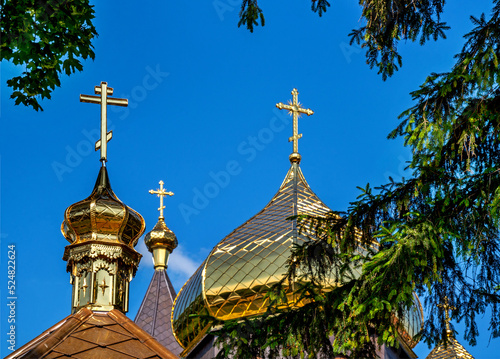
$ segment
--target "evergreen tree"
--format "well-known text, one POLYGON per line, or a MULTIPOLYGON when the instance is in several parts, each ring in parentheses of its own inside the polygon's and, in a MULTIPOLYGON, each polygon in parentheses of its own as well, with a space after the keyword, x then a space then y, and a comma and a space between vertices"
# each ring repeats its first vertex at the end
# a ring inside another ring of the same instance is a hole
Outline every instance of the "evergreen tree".
MULTIPOLYGON (((351 44, 356 43, 366 50, 367 63, 371 68, 377 67, 384 80, 393 75, 402 65, 402 58, 398 51, 397 46, 400 40, 409 41, 418 41, 422 45, 429 39, 437 40, 441 37, 446 38, 444 31, 450 28, 440 19, 445 4, 445 0, 358 0, 362 10, 361 18, 365 21, 365 25, 350 32, 351 44)), ((245 25, 249 31, 254 32, 254 27, 260 24, 264 26, 265 22, 263 11, 259 6, 257 0, 242 0, 238 26, 245 25)), ((327 0, 311 0, 311 9, 321 17, 331 5, 327 0)))
POLYGON ((367 185, 345 213, 333 213, 327 218, 300 218, 303 227, 316 230, 317 240, 294 248, 288 264, 288 274, 269 296, 271 304, 267 313, 261 317, 223 323, 217 334, 224 349, 218 357, 250 358, 247 352, 263 357, 274 357, 281 353, 288 356, 333 357, 339 353, 355 358, 374 358, 377 343, 397 346, 398 328, 404 315, 414 308, 414 292, 424 299, 426 310, 425 326, 418 337, 430 344, 440 341, 445 330, 444 314, 436 306, 446 295, 456 309, 452 311, 452 319, 466 322, 465 338, 473 345, 479 333, 475 318, 490 309, 490 333, 493 338, 500 336, 500 241, 499 236, 500 172, 500 0, 494 0, 491 17, 470 18, 476 27, 465 36, 465 43, 450 72, 433 74, 412 94, 415 105, 400 115, 401 124, 389 134, 389 138, 403 137, 405 145, 411 148, 413 156, 409 164, 412 174, 409 179, 389 183, 374 189, 367 185), (282 309, 287 296, 283 295, 291 280, 296 284, 296 292, 307 305, 282 309), (332 287, 325 285, 326 278, 334 278, 339 285, 332 287), (352 269, 357 265, 361 266, 361 275, 353 275, 352 269), (371 250, 374 239, 379 247, 371 250), (333 345, 328 341, 333 334, 333 345))

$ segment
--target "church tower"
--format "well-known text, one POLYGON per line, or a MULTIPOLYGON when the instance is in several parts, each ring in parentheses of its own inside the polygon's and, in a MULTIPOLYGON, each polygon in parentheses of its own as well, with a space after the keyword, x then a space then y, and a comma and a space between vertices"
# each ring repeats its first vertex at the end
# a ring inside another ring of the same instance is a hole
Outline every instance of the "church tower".
POLYGON ((112 191, 106 167, 102 166, 92 193, 89 197, 68 207, 65 213, 65 218, 62 225, 62 233, 70 243, 65 250, 63 259, 67 261, 67 269, 71 274, 71 281, 73 288, 72 313, 76 312, 82 308, 86 308, 97 311, 108 311, 117 309, 125 313, 128 311, 129 284, 134 275, 139 263, 141 255, 133 248, 144 231, 145 223, 142 216, 119 200, 112 191))
POLYGON ((93 190, 89 197, 70 206, 66 209, 61 231, 70 244, 65 249, 63 258, 67 263, 67 267, 73 288, 70 315, 8 356, 7 359, 22 358, 140 358, 173 359, 177 357, 161 345, 126 316, 129 300, 129 284, 136 272, 141 256, 134 248, 145 229, 145 223, 141 215, 120 201, 111 188, 106 166, 107 158, 107 142, 112 138, 112 133, 107 131, 107 104, 127 106, 128 100, 107 97, 113 95, 113 89, 107 86, 105 81, 94 89, 98 96, 80 95, 80 101, 101 104, 101 138, 96 144, 96 150, 100 149, 101 157, 101 167, 93 190))
POLYGON ((150 189, 149 193, 157 195, 160 199, 159 216, 158 221, 154 227, 145 237, 145 242, 148 249, 152 254, 154 265, 154 273, 149 286, 136 316, 135 323, 152 336, 162 345, 176 355, 180 355, 182 349, 175 339, 172 328, 171 319, 172 306, 176 296, 176 293, 167 273, 168 261, 169 257, 173 250, 177 247, 178 243, 177 239, 173 231, 169 229, 165 223, 163 211, 164 207, 163 202, 164 196, 172 196, 173 192, 168 192, 163 188, 164 182, 160 181, 160 188, 155 191, 150 189))

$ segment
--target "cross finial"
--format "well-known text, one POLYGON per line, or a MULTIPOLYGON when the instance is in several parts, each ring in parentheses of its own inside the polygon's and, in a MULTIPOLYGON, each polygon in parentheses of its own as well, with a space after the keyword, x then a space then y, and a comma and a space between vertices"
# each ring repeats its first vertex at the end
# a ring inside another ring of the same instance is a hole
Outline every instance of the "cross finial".
POLYGON ((108 98, 107 96, 113 94, 113 88, 107 86, 107 82, 101 82, 100 86, 95 86, 95 93, 100 96, 86 95, 80 94, 80 102, 93 103, 101 105, 101 133, 100 138, 95 145, 95 150, 101 149, 101 155, 100 160, 104 166, 107 159, 107 143, 112 137, 112 131, 107 132, 107 105, 114 105, 126 107, 128 106, 128 100, 119 98, 108 98))
POLYGON ((160 207, 157 209, 161 212, 160 213, 159 219, 164 219, 163 210, 165 207, 163 204, 163 197, 167 195, 169 196, 173 196, 175 194, 172 192, 167 192, 163 187, 164 182, 161 180, 159 181, 160 187, 161 188, 155 191, 153 190, 149 190, 149 193, 152 194, 157 194, 158 197, 160 197, 160 207))
POLYGON ((288 105, 281 103, 276 104, 276 107, 281 110, 281 109, 285 109, 289 111, 289 114, 293 116, 293 136, 289 137, 289 142, 293 141, 293 153, 291 157, 292 160, 292 156, 295 155, 294 158, 298 158, 300 162, 300 156, 298 153, 298 141, 303 135, 298 133, 298 117, 303 114, 307 114, 309 116, 315 113, 310 109, 304 109, 298 101, 298 91, 295 87, 291 93, 293 97, 293 101, 288 101, 288 105))
POLYGON ((451 331, 449 324, 450 320, 451 320, 449 314, 449 310, 456 310, 456 307, 450 306, 449 304, 449 300, 447 296, 445 296, 444 299, 444 304, 437 304, 438 307, 444 309, 445 313, 445 318, 446 326, 447 336, 450 336, 452 332, 451 331))

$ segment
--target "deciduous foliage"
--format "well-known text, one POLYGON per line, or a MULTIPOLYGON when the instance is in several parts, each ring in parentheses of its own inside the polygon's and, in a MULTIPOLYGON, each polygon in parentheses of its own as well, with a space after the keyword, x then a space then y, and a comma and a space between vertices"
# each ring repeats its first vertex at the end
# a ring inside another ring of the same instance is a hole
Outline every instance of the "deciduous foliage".
MULTIPOLYGON (((466 321, 465 338, 473 345, 478 335, 476 317, 490 311, 490 333, 493 338, 500 336, 500 240, 499 236, 500 172, 500 73, 498 60, 500 53, 500 2, 495 0, 491 17, 470 18, 476 27, 464 37, 466 41, 451 71, 429 76, 419 89, 411 93, 416 104, 400 116, 402 122, 388 137, 393 138, 401 136, 413 152, 410 179, 392 182, 374 189, 367 185, 359 197, 340 218, 333 215, 328 219, 302 218, 303 225, 316 230, 320 240, 295 248, 289 263, 289 274, 270 296, 277 301, 271 303, 268 315, 240 323, 251 332, 246 340, 258 343, 261 354, 282 351, 291 355, 328 356, 332 353, 343 353, 355 358, 373 358, 375 354, 372 338, 377 337, 378 343, 397 345, 398 318, 402 318, 414 306, 413 291, 424 299, 426 311, 425 325, 419 336, 429 343, 440 341, 444 332, 444 314, 436 307, 446 295, 454 307, 452 319, 466 321), (297 294, 309 299, 309 303, 300 308, 280 309, 280 294, 290 281, 297 283, 297 294), (341 285, 329 290, 323 279, 332 275, 322 268, 337 267, 333 276, 341 285), (359 261, 363 271, 357 276, 350 275, 354 261, 359 261), (379 247, 376 252, 364 251, 375 238, 379 247), (335 338, 331 346, 326 341, 332 334, 335 338)), ((234 323, 225 323, 219 333, 219 340, 229 352, 245 346, 235 338, 234 323)))
POLYGON ((8 86, 14 90, 11 96, 15 101, 16 105, 22 104, 30 106, 36 110, 42 109, 38 101, 41 98, 51 98, 51 93, 55 88, 60 86, 60 74, 69 75, 82 69, 81 59, 94 58, 93 48, 91 41, 98 34, 92 22, 94 11, 88 0, 3 0, 1 11, 1 60, 7 60, 17 65, 23 66, 23 73, 7 81, 8 86))
MULTIPOLYGON (((355 43, 360 44, 362 48, 366 48, 366 58, 370 68, 377 67, 384 80, 395 73, 402 64, 402 58, 397 48, 399 41, 418 41, 423 44, 430 39, 436 40, 441 37, 445 38, 445 32, 449 27, 441 20, 441 16, 445 2, 444 0, 358 0, 362 10, 361 16, 364 21, 364 25, 350 33, 351 44, 355 43)), ((264 15, 256 0, 243 0, 240 13, 240 19, 238 26, 244 25, 252 32, 259 23, 264 27, 264 15)), ((311 9, 321 17, 331 5, 327 0, 311 0, 311 9)))

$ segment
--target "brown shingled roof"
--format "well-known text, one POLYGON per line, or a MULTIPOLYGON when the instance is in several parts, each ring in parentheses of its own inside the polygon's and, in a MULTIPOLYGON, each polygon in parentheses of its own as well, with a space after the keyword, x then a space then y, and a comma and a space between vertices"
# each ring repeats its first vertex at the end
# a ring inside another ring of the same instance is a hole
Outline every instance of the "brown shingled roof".
POLYGON ((176 297, 176 293, 166 271, 156 269, 135 319, 135 323, 152 336, 161 344, 176 355, 180 355, 183 350, 174 337, 171 321, 171 315, 173 303, 176 297))
POLYGON ((109 312, 94 312, 86 308, 82 308, 76 313, 67 317, 5 358, 10 359, 18 358, 29 359, 46 359, 67 358, 90 359, 177 359, 178 357, 165 348, 121 312, 115 309, 109 312))

